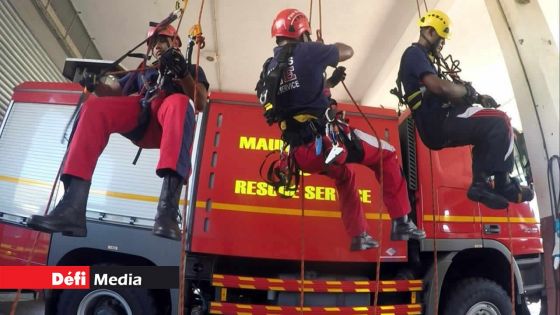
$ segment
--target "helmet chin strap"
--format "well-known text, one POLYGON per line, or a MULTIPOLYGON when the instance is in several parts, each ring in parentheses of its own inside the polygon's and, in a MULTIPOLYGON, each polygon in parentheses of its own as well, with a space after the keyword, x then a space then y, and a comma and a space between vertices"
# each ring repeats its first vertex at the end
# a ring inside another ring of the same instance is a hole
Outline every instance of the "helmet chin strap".
MULTIPOLYGON (((168 38, 166 44, 166 48, 165 46, 162 50, 162 53, 174 47, 173 43, 172 42, 172 38, 168 38)), ((154 50, 157 44, 159 43, 155 43, 150 49, 151 54, 149 55, 153 55, 154 54, 154 50)), ((159 60, 159 55, 158 58, 159 60)))
POLYGON ((435 56, 437 56, 439 54, 437 50, 439 46, 442 39, 439 35, 437 40, 433 42, 428 39, 424 34, 422 31, 420 34, 423 39, 427 42, 428 42, 429 46, 427 47, 429 51, 430 52, 435 56))

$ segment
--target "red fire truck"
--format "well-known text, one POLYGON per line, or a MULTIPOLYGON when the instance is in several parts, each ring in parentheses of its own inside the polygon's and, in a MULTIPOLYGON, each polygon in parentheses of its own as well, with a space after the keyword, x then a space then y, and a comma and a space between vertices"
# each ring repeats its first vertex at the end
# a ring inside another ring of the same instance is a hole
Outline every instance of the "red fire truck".
MULTIPOLYGON (((72 83, 26 83, 17 86, 0 132, 0 265, 71 265, 178 266, 182 249, 186 250, 185 307, 188 314, 433 314, 455 315, 460 314, 510 314, 512 297, 518 314, 528 314, 526 302, 540 300, 543 294, 542 245, 538 214, 531 204, 511 204, 508 211, 492 210, 465 198, 471 177, 471 158, 469 146, 430 152, 422 143, 407 112, 399 116, 394 110, 369 107, 361 107, 379 136, 397 148, 407 178, 413 218, 418 226, 428 233, 423 241, 390 241, 390 219, 382 203, 380 188, 372 172, 357 164, 358 184, 371 234, 382 243, 379 249, 357 252, 349 251, 350 238, 344 232, 334 185, 327 177, 303 175, 299 192, 289 199, 279 198, 259 175, 259 166, 267 154, 282 147, 277 128, 267 126, 255 96, 213 92, 208 108, 199 116, 193 153, 194 167, 188 184, 187 205, 187 247, 182 248, 179 242, 153 236, 151 232, 161 181, 154 173, 158 150, 145 150, 136 165, 131 165, 137 148, 118 134, 112 137, 96 168, 88 204, 88 237, 79 238, 42 234, 32 253, 36 232, 26 228, 25 222, 31 215, 44 213, 52 190, 56 199, 61 197, 62 185, 52 187, 67 145, 60 140, 81 92, 79 85, 72 83)), ((120 288, 87 291, 67 290, 46 292, 46 311, 50 314, 178 314, 178 289, 158 290, 120 288)), ((522 141, 517 141, 515 173, 523 183, 528 179, 527 156, 522 141)), ((371 133, 367 124, 353 106, 342 104, 353 126, 371 133)))

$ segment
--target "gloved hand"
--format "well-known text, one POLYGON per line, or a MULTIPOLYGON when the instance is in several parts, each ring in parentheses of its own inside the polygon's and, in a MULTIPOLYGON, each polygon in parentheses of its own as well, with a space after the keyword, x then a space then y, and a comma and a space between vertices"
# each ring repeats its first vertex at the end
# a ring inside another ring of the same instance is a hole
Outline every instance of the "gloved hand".
POLYGON ((467 91, 466 95, 463 97, 465 101, 469 106, 475 103, 480 103, 480 96, 478 92, 473 88, 470 82, 466 82, 464 85, 467 91))
POLYGON ((335 86, 342 81, 344 81, 346 76, 345 69, 346 71, 346 68, 342 66, 338 66, 333 72, 330 78, 326 79, 329 83, 330 87, 334 87, 335 86))
POLYGON ((270 103, 268 103, 263 106, 264 112, 264 116, 268 125, 270 126, 276 122, 276 113, 275 113, 273 105, 270 103))
POLYGON ((80 81, 79 82, 80 85, 85 88, 92 94, 95 90, 99 82, 98 78, 98 74, 85 71, 84 72, 80 81))
POLYGON ((179 50, 172 48, 170 48, 162 54, 159 60, 159 69, 162 74, 179 78, 184 78, 188 73, 186 61, 179 50))
POLYGON ((500 106, 491 96, 487 95, 480 95, 479 98, 479 103, 485 108, 497 108, 500 106))

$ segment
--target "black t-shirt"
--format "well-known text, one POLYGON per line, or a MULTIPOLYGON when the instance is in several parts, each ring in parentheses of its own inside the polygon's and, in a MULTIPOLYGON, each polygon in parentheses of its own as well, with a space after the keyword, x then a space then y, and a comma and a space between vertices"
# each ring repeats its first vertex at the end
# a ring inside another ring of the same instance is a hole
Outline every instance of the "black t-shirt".
MULTIPOLYGON (((426 145, 432 149, 440 149, 446 144, 446 137, 443 131, 443 123, 448 114, 449 109, 441 107, 447 100, 434 94, 428 92, 424 94, 421 106, 414 110, 412 114, 422 140, 426 145)), ((425 75, 432 74, 437 75, 437 70, 429 58, 427 49, 417 44, 413 44, 404 51, 401 61, 401 66, 399 70, 399 74, 403 84, 406 96, 423 86, 422 79, 425 75)))
MULTIPOLYGON (((335 67, 338 63, 339 55, 338 50, 335 45, 326 45, 314 42, 301 42, 296 44, 288 61, 288 67, 285 71, 278 90, 277 99, 277 106, 282 107, 287 113, 291 115, 302 112, 318 112, 323 113, 329 103, 327 97, 323 92, 324 88, 324 73, 328 65, 335 67)), ((279 46, 274 49, 274 57, 269 66, 269 70, 276 66, 280 52, 283 47, 279 46)))

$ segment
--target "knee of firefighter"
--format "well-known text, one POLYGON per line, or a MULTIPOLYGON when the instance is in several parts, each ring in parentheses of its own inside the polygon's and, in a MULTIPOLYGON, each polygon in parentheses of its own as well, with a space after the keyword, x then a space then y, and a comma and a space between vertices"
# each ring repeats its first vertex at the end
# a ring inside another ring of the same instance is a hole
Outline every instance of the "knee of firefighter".
MULTIPOLYGON (((340 152, 333 162, 334 163, 339 164, 343 164, 347 162, 348 154, 348 150, 346 147, 342 146, 340 147, 344 150, 340 152)), ((332 151, 332 148, 331 149, 332 151)))
POLYGON ((396 152, 397 151, 387 150, 383 150, 384 157, 384 161, 398 161, 398 156, 396 152))
POLYGON ((294 157, 299 168, 303 171, 309 173, 316 173, 324 169, 325 165, 324 162, 324 158, 322 154, 316 155, 315 149, 314 145, 309 145, 305 146, 299 146, 294 149, 294 157))
POLYGON ((492 120, 492 123, 488 123, 493 127, 490 132, 491 134, 487 135, 490 137, 506 136, 507 137, 512 133, 512 129, 509 116, 506 113, 499 110, 494 110, 496 113, 495 119, 492 120))
POLYGON ((105 102, 103 99, 96 97, 90 97, 83 105, 80 116, 83 120, 85 116, 86 117, 93 115, 101 115, 103 112, 105 102))

